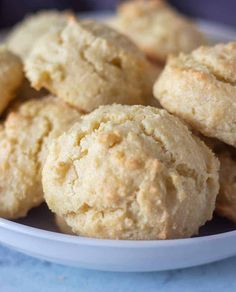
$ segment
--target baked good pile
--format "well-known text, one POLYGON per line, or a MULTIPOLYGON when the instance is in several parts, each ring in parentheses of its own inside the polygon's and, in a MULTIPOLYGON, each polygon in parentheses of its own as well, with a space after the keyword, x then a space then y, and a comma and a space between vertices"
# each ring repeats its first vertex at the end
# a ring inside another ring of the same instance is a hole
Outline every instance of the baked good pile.
POLYGON ((210 46, 192 21, 181 15, 162 0, 131 0, 119 6, 117 14, 103 23, 87 19, 79 19, 70 11, 43 11, 28 17, 10 31, 0 48, 0 86, 1 90, 0 107, 1 120, 0 129, 0 218, 17 219, 26 216, 30 210, 45 201, 55 216, 55 220, 62 232, 76 235, 99 238, 134 240, 172 239, 189 237, 198 234, 199 228, 212 218, 214 212, 236 222, 236 42, 210 46))

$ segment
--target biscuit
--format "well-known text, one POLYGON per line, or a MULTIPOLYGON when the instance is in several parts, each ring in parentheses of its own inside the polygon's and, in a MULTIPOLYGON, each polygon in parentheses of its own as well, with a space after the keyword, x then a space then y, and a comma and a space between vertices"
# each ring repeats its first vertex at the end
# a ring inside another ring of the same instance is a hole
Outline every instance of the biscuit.
MULTIPOLYGON (((154 94, 150 95, 149 96, 147 99, 146 97, 146 101, 145 105, 150 106, 161 108, 161 106, 159 102, 153 95, 154 94)), ((155 82, 159 77, 163 69, 159 66, 153 65, 153 72, 155 77, 156 75, 155 81, 153 82, 153 86, 155 82)))
POLYGON ((191 21, 184 16, 180 14, 165 2, 160 0, 151 0, 147 1, 143 0, 128 1, 120 5, 118 9, 118 15, 108 20, 107 24, 113 27, 127 35, 143 50, 150 59, 163 64, 169 54, 176 54, 180 52, 184 52, 187 53, 205 43, 203 36, 191 21))
POLYGON ((236 149, 233 147, 221 142, 216 139, 206 137, 202 135, 196 133, 196 135, 200 137, 206 144, 210 148, 216 153, 216 155, 220 162, 219 180, 220 184, 220 190, 216 200, 216 213, 221 216, 228 218, 236 223, 236 149))
POLYGON ((199 227, 212 217, 216 196, 218 192, 218 161, 208 147, 197 138, 192 135, 184 124, 164 110, 139 105, 135 106, 112 105, 101 107, 84 117, 69 130, 52 143, 43 170, 42 179, 46 202, 51 210, 63 218, 76 234, 100 238, 125 239, 160 239, 188 237, 198 232, 199 227))
POLYGON ((93 21, 84 21, 78 22, 73 19, 64 28, 60 28, 56 31, 50 32, 38 41, 26 63, 26 74, 32 85, 35 89, 45 88, 71 105, 85 112, 89 112, 101 105, 114 103, 127 104, 141 104, 145 103, 145 99, 152 95, 152 88, 156 75, 156 71, 147 60, 143 53, 130 41, 124 36, 104 25, 93 21))
POLYGON ((0 114, 4 113, 3 112, 7 107, 11 100, 15 98, 17 93, 17 89, 19 88, 23 81, 23 67, 19 58, 7 50, 5 46, 0 46, 0 94, 1 92, 0 101, 0 114))
POLYGON ((164 108, 184 120, 191 125, 193 129, 198 131, 208 137, 212 137, 236 147, 236 76, 236 42, 225 44, 221 44, 211 47, 201 47, 188 55, 181 54, 177 57, 171 57, 154 86, 154 94, 164 108))
POLYGON ((24 60, 28 56, 35 44, 37 40, 51 29, 60 25, 66 22, 69 16, 69 12, 62 12, 51 10, 53 11, 41 11, 35 14, 28 16, 21 22, 15 26, 9 34, 6 41, 8 48, 13 52, 19 56, 24 60))
POLYGON ((80 115, 76 110, 71 108, 56 98, 52 97, 47 97, 39 100, 31 100, 22 104, 14 111, 9 114, 0 130, 0 217, 13 219, 25 216, 30 209, 40 204, 43 200, 43 196, 41 178, 41 169, 48 151, 48 146, 51 141, 74 123, 79 120, 80 115))
POLYGON ((220 189, 219 193, 217 197, 216 206, 216 212, 221 216, 228 218, 236 223, 236 152, 235 148, 223 143, 215 139, 207 138, 200 136, 204 141, 216 154, 220 162, 220 170, 219 175, 220 189))
POLYGON ((55 222, 58 228, 61 232, 66 234, 70 234, 72 235, 73 233, 71 229, 66 222, 62 217, 56 215, 55 218, 55 222))
POLYGON ((236 156, 231 156, 233 155, 229 152, 225 151, 225 152, 220 153, 217 155, 220 161, 221 166, 220 167, 220 190, 219 194, 217 198, 216 210, 219 215, 226 217, 236 223, 236 156))
POLYGON ((45 97, 49 94, 48 93, 47 91, 43 89, 39 91, 37 91, 31 87, 30 83, 29 82, 25 77, 22 83, 22 84, 18 90, 17 93, 16 97, 10 102, 7 108, 7 110, 5 110, 3 115, 2 116, 3 121, 8 115, 10 113, 13 111, 17 110, 18 107, 23 103, 31 99, 38 99, 44 97, 45 97))

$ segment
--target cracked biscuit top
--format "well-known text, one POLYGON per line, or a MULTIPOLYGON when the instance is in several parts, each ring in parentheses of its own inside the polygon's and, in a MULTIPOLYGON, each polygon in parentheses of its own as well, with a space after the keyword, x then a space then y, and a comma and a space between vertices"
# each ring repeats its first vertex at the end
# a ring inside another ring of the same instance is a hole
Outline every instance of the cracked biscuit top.
POLYGON ((236 42, 225 44, 221 44, 211 47, 201 47, 188 55, 181 54, 177 57, 170 58, 158 81, 154 84, 154 94, 164 108, 178 116, 191 125, 193 129, 198 131, 206 136, 217 138, 222 141, 235 147, 236 145, 236 51, 236 42))
POLYGON ((128 104, 143 104, 152 94, 152 86, 156 77, 156 71, 147 60, 142 52, 130 41, 124 36, 118 33, 112 29, 102 24, 89 20, 78 22, 72 18, 67 25, 61 26, 56 30, 50 32, 39 40, 33 50, 26 62, 26 73, 33 87, 37 89, 44 87, 71 105, 88 113, 100 105, 115 103, 128 104))
POLYGON ((40 204, 43 200, 43 195, 41 181, 41 169, 48 151, 48 146, 51 141, 70 127, 74 122, 79 120, 80 114, 74 109, 68 106, 63 102, 54 97, 46 97, 42 99, 31 100, 22 104, 7 116, 6 121, 1 125, 0 132, 0 217, 13 219, 20 217, 25 216, 30 209, 40 204))
POLYGON ((169 114, 165 111, 150 107, 138 106, 113 105, 103 106, 83 117, 80 123, 76 123, 72 128, 61 136, 51 145, 43 171, 43 185, 46 201, 53 212, 65 219, 74 232, 80 235, 102 238, 131 239, 160 239, 188 237, 198 232, 199 227, 212 217, 216 196, 218 192, 218 161, 208 147, 202 142, 191 134, 185 125, 177 118, 169 114))

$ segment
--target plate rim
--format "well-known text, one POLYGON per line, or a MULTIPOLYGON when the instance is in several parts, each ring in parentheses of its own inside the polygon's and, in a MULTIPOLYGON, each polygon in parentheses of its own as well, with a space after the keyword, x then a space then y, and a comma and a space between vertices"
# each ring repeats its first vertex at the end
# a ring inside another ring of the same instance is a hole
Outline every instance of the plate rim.
POLYGON ((103 239, 73 235, 71 235, 40 229, 35 227, 29 226, 6 219, 0 218, 0 227, 11 231, 39 238, 61 242, 75 244, 91 246, 126 248, 156 248, 165 246, 167 247, 179 245, 183 246, 194 244, 198 244, 202 242, 209 241, 221 240, 236 237, 236 230, 221 233, 217 234, 198 237, 190 238, 176 239, 154 240, 130 240, 108 239, 103 239))

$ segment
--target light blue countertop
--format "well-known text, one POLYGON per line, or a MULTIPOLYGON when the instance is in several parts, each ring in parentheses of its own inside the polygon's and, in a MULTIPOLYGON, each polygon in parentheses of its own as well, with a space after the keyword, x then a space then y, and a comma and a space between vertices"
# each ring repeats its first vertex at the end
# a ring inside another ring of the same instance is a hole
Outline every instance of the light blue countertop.
POLYGON ((217 291, 236 291, 236 258, 233 258, 212 264, 194 268, 167 272, 137 273, 117 273, 93 271, 66 267, 35 259, 16 252, 4 247, 0 246, 0 292, 39 292, 55 291, 60 292, 81 291, 85 292, 89 291, 104 292, 108 291, 115 292, 137 292, 141 291, 148 292, 157 291, 174 292, 179 291, 183 292, 202 291, 206 292, 217 291))

